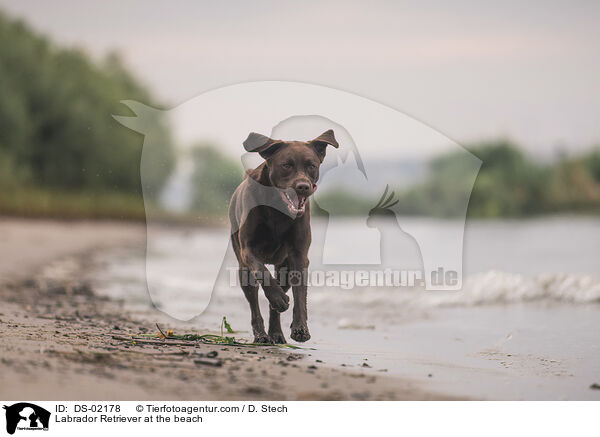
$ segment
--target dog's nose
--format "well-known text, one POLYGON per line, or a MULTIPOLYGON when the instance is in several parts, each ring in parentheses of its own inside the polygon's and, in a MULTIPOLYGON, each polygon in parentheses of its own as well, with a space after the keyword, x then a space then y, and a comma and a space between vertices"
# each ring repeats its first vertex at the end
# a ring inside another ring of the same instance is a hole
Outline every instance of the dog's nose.
POLYGON ((310 184, 306 182, 299 182, 298 184, 297 182, 295 189, 298 194, 304 196, 308 196, 310 192, 310 188, 311 188, 310 184))

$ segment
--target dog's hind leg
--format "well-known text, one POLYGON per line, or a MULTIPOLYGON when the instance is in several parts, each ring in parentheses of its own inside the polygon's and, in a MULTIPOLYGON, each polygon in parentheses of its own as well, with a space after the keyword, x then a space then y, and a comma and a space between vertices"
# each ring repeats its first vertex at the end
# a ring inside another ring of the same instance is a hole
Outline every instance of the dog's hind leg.
MULTIPOLYGON (((277 311, 270 307, 269 327, 268 331, 271 341, 276 344, 285 344, 286 340, 281 327, 280 312, 277 311)), ((288 292, 290 285, 287 275, 288 273, 288 267, 285 262, 276 266, 275 265, 275 270, 277 281, 284 292, 288 292)))
POLYGON ((251 324, 254 336, 254 343, 271 343, 271 340, 265 331, 264 322, 260 310, 258 298, 258 284, 255 284, 250 281, 251 276, 248 269, 241 267, 239 270, 239 274, 241 287, 249 304, 251 312, 251 324))
POLYGON ((289 279, 289 268, 287 263, 287 259, 282 262, 282 263, 275 266, 275 272, 277 283, 279 284, 283 291, 287 293, 291 286, 289 279))
POLYGON ((252 278, 261 285, 269 302, 271 307, 277 311, 282 312, 286 311, 289 306, 289 298, 283 291, 264 264, 257 259, 251 252, 252 251, 242 249, 242 264, 249 267, 252 278))

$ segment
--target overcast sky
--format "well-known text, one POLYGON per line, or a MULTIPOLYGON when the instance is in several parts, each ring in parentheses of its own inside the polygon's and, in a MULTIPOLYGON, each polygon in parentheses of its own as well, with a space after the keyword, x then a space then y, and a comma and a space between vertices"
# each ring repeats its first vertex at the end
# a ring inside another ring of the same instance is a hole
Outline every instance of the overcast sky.
POLYGON ((270 79, 310 82, 356 93, 409 114, 461 143, 505 134, 517 140, 534 153, 551 154, 559 147, 577 150, 599 142, 600 88, 600 1, 542 2, 503 1, 485 5, 480 1, 386 2, 266 2, 134 1, 104 2, 75 0, 43 1, 0 1, 0 7, 13 16, 23 17, 35 28, 51 36, 57 43, 79 46, 98 57, 113 49, 120 51, 129 67, 162 99, 174 106, 204 91, 239 82, 270 79))

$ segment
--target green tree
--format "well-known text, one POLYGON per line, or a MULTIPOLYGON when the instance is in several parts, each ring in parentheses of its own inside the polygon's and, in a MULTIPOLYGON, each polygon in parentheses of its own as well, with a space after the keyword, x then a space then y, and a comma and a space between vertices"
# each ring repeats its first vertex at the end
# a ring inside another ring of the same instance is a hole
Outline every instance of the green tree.
POLYGON ((199 144, 192 149, 192 155, 194 166, 192 178, 192 209, 207 217, 224 215, 227 210, 231 196, 243 178, 241 167, 232 159, 224 155, 216 148, 207 144, 199 144))
MULTIPOLYGON (((57 48, 44 37, 36 34, 22 22, 11 20, 0 13, 0 135, 0 165, 3 170, 3 181, 65 191, 90 192, 117 192, 137 195, 141 192, 139 166, 143 140, 142 136, 120 125, 110 116, 128 111, 118 102, 124 99, 138 100, 153 106, 158 106, 147 91, 126 71, 117 55, 110 55, 103 63, 93 63, 81 50, 57 48)), ((161 149, 163 165, 157 167, 154 184, 159 188, 165 182, 172 170, 174 159, 168 126, 161 125, 156 127, 164 139, 164 145, 161 149)))

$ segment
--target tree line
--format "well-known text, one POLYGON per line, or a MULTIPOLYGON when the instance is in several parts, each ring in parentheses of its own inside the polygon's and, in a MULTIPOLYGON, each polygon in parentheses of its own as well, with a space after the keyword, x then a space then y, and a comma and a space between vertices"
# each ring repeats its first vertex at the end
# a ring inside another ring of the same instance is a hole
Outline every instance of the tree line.
MULTIPOLYGON (((22 21, 10 19, 0 12, 0 140, 0 181, 4 192, 0 197, 0 212, 13 213, 51 214, 55 206, 93 215, 105 206, 110 215, 125 206, 123 214, 134 213, 127 198, 133 199, 138 216, 142 208, 139 166, 143 140, 142 136, 120 125, 112 118, 112 114, 132 115, 119 101, 125 99, 138 100, 150 105, 159 106, 153 97, 125 68, 116 54, 111 54, 101 61, 95 63, 82 50, 57 47, 45 37, 37 34, 22 21)), ((163 165, 155 171, 149 183, 157 192, 172 172, 174 153, 168 126, 157 126, 165 143, 157 153, 161 153, 163 165)))
MULTIPOLYGON (((117 123, 111 115, 135 115, 118 102, 125 99, 140 101, 150 106, 160 107, 160 102, 126 70, 116 53, 94 63, 83 51, 57 47, 45 37, 37 34, 22 21, 9 19, 0 12, 0 172, 0 213, 9 214, 78 217, 144 218, 140 179, 140 162, 143 140, 141 135, 117 123)), ((469 201, 468 215, 472 217, 523 217, 541 214, 572 212, 597 213, 600 209, 600 148, 574 157, 563 156, 553 162, 541 163, 531 158, 516 144, 505 138, 467 146, 483 162, 469 201)), ((453 217, 462 213, 464 183, 461 154, 451 154, 434 159, 425 178, 408 189, 390 186, 399 201, 394 210, 399 214, 453 217)), ((191 154, 195 169, 192 178, 192 195, 190 213, 201 211, 208 217, 224 217, 231 194, 243 177, 238 162, 222 154, 217 146, 197 145, 191 154)), ((154 193, 156 202, 174 168, 176 157, 169 126, 155 122, 151 127, 158 149, 152 151, 156 165, 145 182, 145 194, 154 193)), ((377 204, 378 198, 362 197, 336 189, 326 194, 329 204, 338 202, 341 214, 354 215, 377 204)), ((327 214, 315 207, 314 214, 327 214)))

